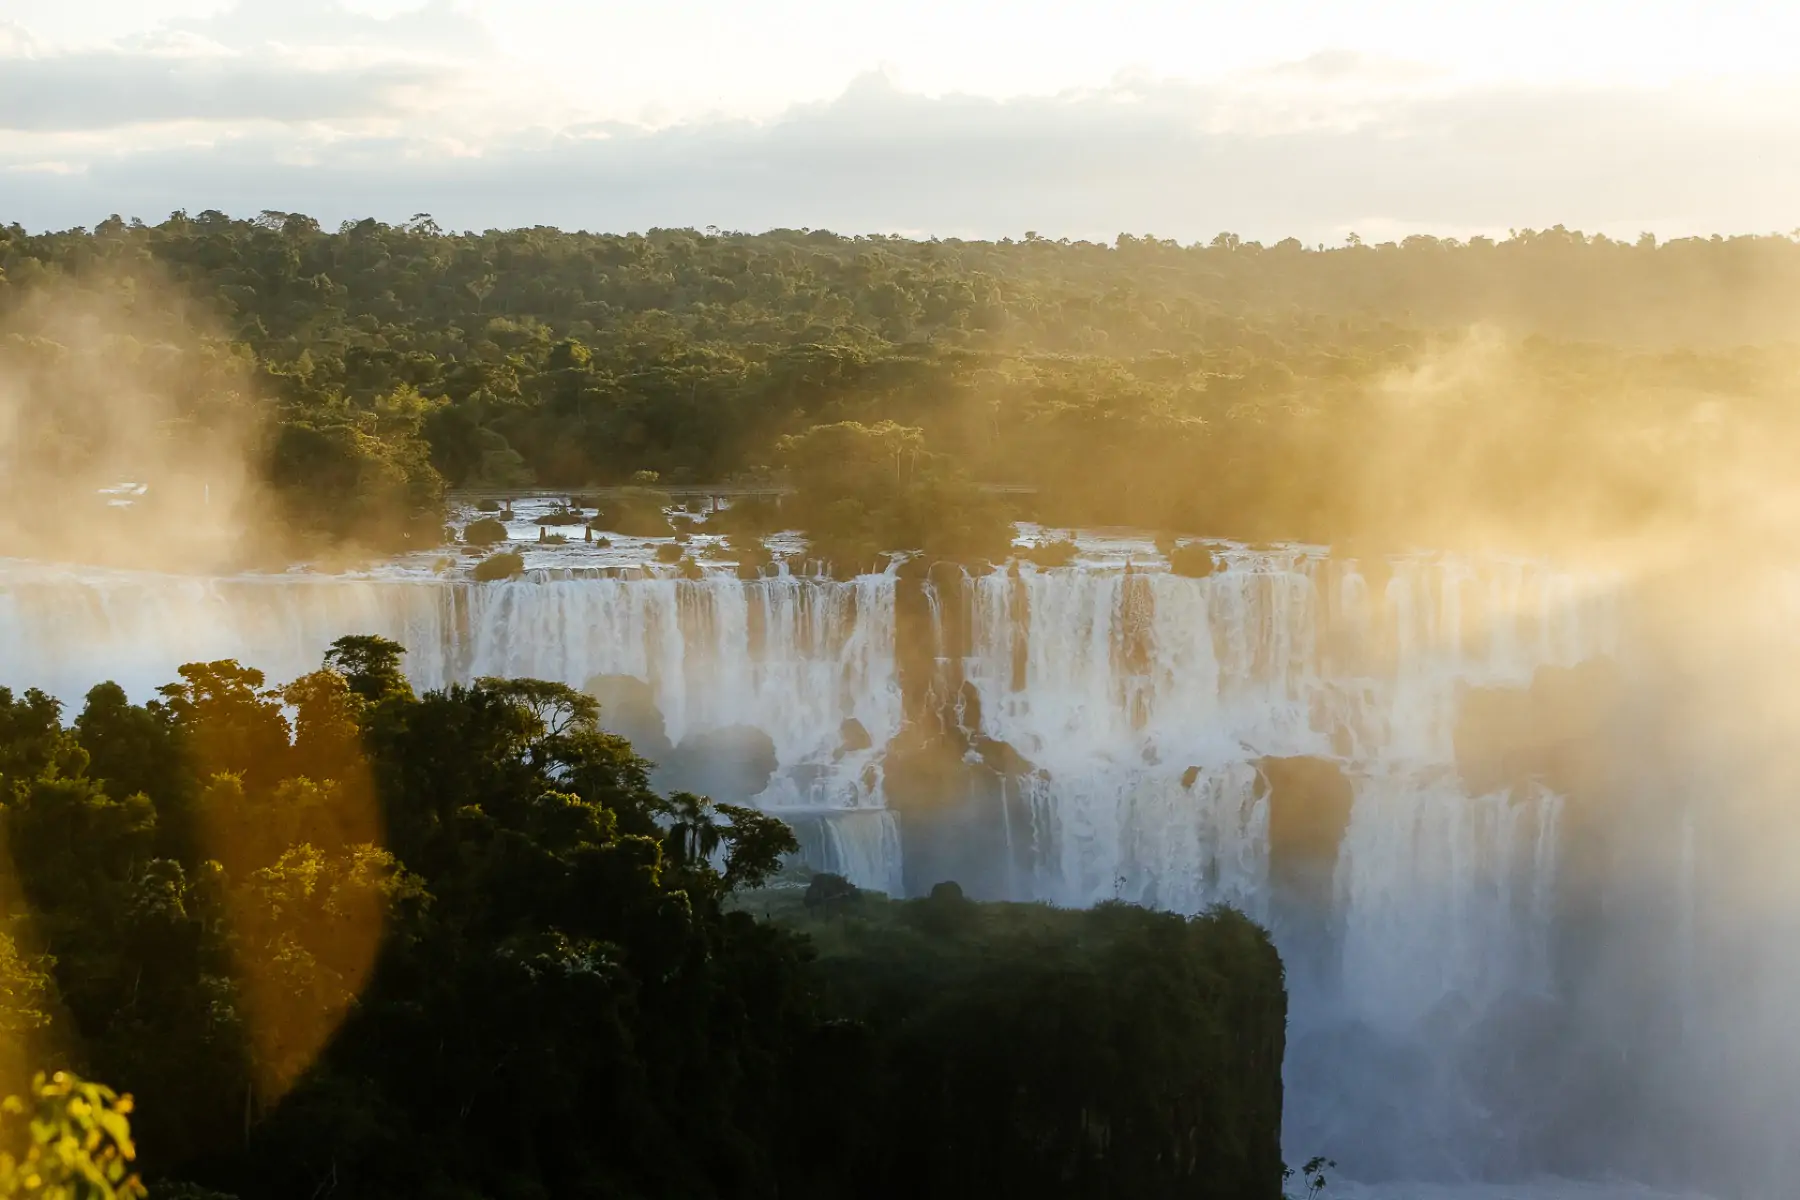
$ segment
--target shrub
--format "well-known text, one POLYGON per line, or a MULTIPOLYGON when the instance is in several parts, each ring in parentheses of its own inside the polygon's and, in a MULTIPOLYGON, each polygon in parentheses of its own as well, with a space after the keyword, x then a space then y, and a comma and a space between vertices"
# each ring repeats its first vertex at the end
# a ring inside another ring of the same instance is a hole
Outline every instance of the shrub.
POLYGON ((497 513, 502 510, 502 506, 498 500, 484 498, 478 502, 476 506, 477 510, 483 513, 497 513))
POLYGON ((773 555, 761 538, 753 535, 735 532, 727 536, 723 544, 728 557, 735 558, 740 564, 758 568, 765 567, 773 561, 773 555))
POLYGON ((839 910, 861 898, 861 890, 843 876, 833 873, 820 873, 814 875, 805 892, 803 903, 806 909, 827 912, 839 910))
POLYGON ((660 544, 657 548, 655 554, 656 560, 661 563, 670 564, 677 563, 683 559, 684 553, 682 546, 673 542, 660 544))
POLYGON ((642 487, 629 487, 620 490, 603 512, 598 513, 588 524, 597 530, 604 529, 633 536, 650 537, 669 536, 675 531, 664 511, 671 499, 666 493, 642 487))
POLYGON ((487 517, 478 519, 468 524, 463 531, 463 539, 467 544, 477 546, 490 546, 505 541, 508 537, 505 523, 495 518, 487 517))
POLYGON ((681 577, 690 580, 699 580, 704 578, 705 572, 698 562, 691 558, 684 558, 680 561, 679 568, 681 577))
POLYGON ((567 544, 568 540, 566 535, 559 533, 545 535, 541 540, 543 544, 552 545, 562 545, 567 544))
POLYGON ((940 936, 946 936, 961 932, 970 927, 978 918, 976 905, 966 897, 959 884, 952 881, 942 881, 933 886, 927 899, 921 904, 908 906, 903 911, 903 918, 925 932, 940 936))
POLYGON ((473 567, 472 578, 478 582, 490 582, 512 578, 522 573, 524 566, 523 556, 515 552, 504 551, 492 555, 473 567))
POLYGON ((539 526, 554 526, 581 525, 587 520, 579 509, 571 509, 564 507, 559 507, 535 519, 539 526))
POLYGON ((778 531, 784 527, 781 508, 773 497, 757 495, 741 498, 714 512, 706 520, 707 527, 714 531, 760 535, 778 531))
POLYGON ((1171 570, 1174 574, 1189 578, 1206 578, 1217 570, 1218 564, 1210 549, 1199 543, 1187 543, 1173 547, 1167 554, 1171 570))

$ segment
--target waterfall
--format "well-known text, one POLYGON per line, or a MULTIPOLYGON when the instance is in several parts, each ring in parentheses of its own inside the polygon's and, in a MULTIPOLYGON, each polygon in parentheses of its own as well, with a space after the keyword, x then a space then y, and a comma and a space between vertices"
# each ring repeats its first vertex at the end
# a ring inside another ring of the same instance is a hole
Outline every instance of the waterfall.
MULTIPOLYGON (((1185 579, 1170 574, 1026 570, 975 577, 967 586, 971 634, 962 674, 979 699, 981 734, 1012 747, 1041 770, 1032 802, 1054 824, 1057 861, 1038 877, 1042 898, 1083 904, 1113 896, 1121 878, 1129 895, 1190 911, 1212 900, 1257 906, 1267 848, 1254 763, 1266 757, 1317 756, 1340 761, 1357 786, 1341 886, 1366 908, 1405 890, 1422 903, 1448 884, 1432 874, 1448 868, 1438 852, 1481 856, 1458 885, 1463 897, 1498 893, 1481 872, 1549 874, 1554 868, 1555 796, 1469 798, 1458 791, 1452 738, 1462 688, 1527 685, 1538 666, 1572 664, 1614 650, 1614 598, 1605 589, 1523 566, 1406 563, 1376 593, 1354 566, 1292 552, 1243 555, 1209 579, 1185 579), (1020 622, 1030 623, 1018 671, 1020 622)), ((1528 918, 1543 900, 1509 895, 1528 918)))
POLYGON ((900 698, 894 663, 894 579, 875 575, 843 583, 782 577, 745 583, 721 574, 701 580, 548 577, 482 585, 428 578, 333 578, 295 574, 215 579, 14 564, 0 574, 0 675, 12 687, 38 686, 75 706, 93 683, 112 678, 143 701, 184 662, 236 658, 280 682, 317 668, 330 641, 349 633, 378 633, 407 646, 406 667, 415 684, 426 689, 485 676, 538 677, 583 687, 599 677, 643 680, 670 748, 705 744, 706 734, 749 728, 767 737, 776 763, 764 786, 743 798, 788 818, 822 822, 823 867, 841 870, 863 886, 898 889, 899 839, 882 794, 879 755, 900 725, 900 698), (853 720, 867 733, 867 746, 845 748, 840 733, 853 720))
MULTIPOLYGON (((1364 1103, 1367 1125, 1336 1128, 1332 1096, 1311 1094, 1358 1055, 1388 1073, 1394 1044, 1456 1059, 1490 1027, 1556 995, 1555 938, 1565 797, 1543 782, 1469 789, 1458 769, 1457 720, 1468 688, 1527 688, 1537 671, 1615 654, 1619 642, 1618 593, 1608 580, 1527 561, 1418 556, 1357 563, 1299 547, 1222 549, 1217 572, 1196 580, 1166 572, 1146 545, 1135 569, 1113 562, 910 578, 596 578, 553 572, 484 585, 399 569, 357 577, 282 575, 213 579, 0 563, 0 684, 42 687, 73 705, 95 681, 114 678, 141 700, 188 661, 235 657, 281 681, 315 668, 334 637, 376 632, 407 646, 407 670, 421 688, 490 675, 542 677, 581 687, 629 681, 605 709, 651 756, 700 771, 750 745, 722 786, 795 824, 809 861, 884 891, 931 884, 907 870, 936 853, 974 893, 1082 905, 1117 897, 1189 913, 1227 902, 1270 924, 1288 959, 1293 996, 1290 1125, 1302 1154, 1341 1134, 1395 1147, 1424 1122, 1455 1139, 1492 1114, 1488 1094, 1436 1077, 1404 1094, 1401 1116, 1364 1103), (1341 820, 1284 790, 1281 762, 1315 762, 1347 795, 1341 820), (939 774, 913 771, 921 745, 941 753, 939 774), (926 795, 920 780, 951 780, 952 795, 926 795), (905 596, 917 596, 917 619, 902 619, 905 596)), ((1368 1168, 1402 1173, 1442 1166, 1396 1150, 1368 1168)))
MULTIPOLYGON (((945 605, 967 606, 966 645, 933 645, 931 658, 955 657, 979 704, 979 734, 1011 747, 1037 767, 1016 806, 1037 847, 1028 892, 1061 903, 1087 903, 1117 895, 1190 911, 1218 899, 1259 911, 1265 889, 1267 813, 1254 763, 1265 756, 1324 755, 1345 763, 1358 788, 1340 882, 1357 916, 1453 885, 1406 869, 1438 850, 1520 859, 1506 839, 1553 826, 1553 797, 1530 820, 1481 815, 1505 801, 1471 802, 1446 781, 1459 686, 1527 683, 1535 667, 1609 652, 1614 635, 1605 591, 1533 565, 1408 561, 1372 583, 1354 565, 1288 549, 1230 552, 1223 570, 1206 580, 1118 570, 998 571, 967 580, 957 597, 928 588, 939 643, 945 605)), ((211 579, 13 563, 0 572, 0 670, 14 686, 41 686, 72 704, 96 681, 115 678, 141 699, 188 661, 235 657, 282 681, 316 667, 331 639, 353 631, 383 634, 408 647, 407 670, 422 688, 488 675, 545 677, 579 687, 609 675, 644 681, 671 747, 729 727, 762 731, 778 765, 755 801, 782 814, 886 811, 881 755, 905 720, 896 662, 895 578, 704 580, 545 577, 485 585, 415 576, 348 578, 296 574, 211 579), (840 731, 854 720, 868 745, 845 748, 840 731)), ((893 882, 899 845, 891 819, 849 821, 831 836, 868 882, 893 882)), ((1460 886, 1467 895, 1499 896, 1473 863, 1460 886)))

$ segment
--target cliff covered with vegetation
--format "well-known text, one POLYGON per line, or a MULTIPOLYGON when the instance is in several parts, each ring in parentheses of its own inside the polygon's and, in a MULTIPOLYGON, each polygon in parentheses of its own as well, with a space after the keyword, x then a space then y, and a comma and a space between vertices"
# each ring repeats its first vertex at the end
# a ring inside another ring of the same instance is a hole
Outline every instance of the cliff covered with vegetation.
POLYGON ((631 744, 598 728, 596 702, 564 685, 498 678, 419 696, 402 677, 398 645, 366 636, 338 641, 320 670, 278 688, 237 662, 190 664, 147 705, 101 683, 70 722, 42 692, 0 693, 0 1092, 21 1090, 38 1067, 70 1068, 134 1094, 139 1163, 155 1194, 180 1179, 241 1197, 827 1197, 981 1190, 1039 1196, 1278 1196, 1283 993, 1281 965, 1264 934, 1235 913, 1188 919, 1110 905, 1091 914, 965 903, 951 890, 904 905, 832 890, 817 913, 792 900, 782 921, 758 920, 765 884, 796 845, 785 824, 748 809, 653 791, 631 744))
POLYGON ((1282 1168, 1279 1138, 1286 1005, 1281 964, 1264 931, 1230 909, 1190 918, 1113 903, 1086 910, 969 901, 954 883, 939 884, 928 897, 904 901, 858 894, 830 876, 816 878, 806 892, 748 894, 742 906, 807 935, 818 954, 812 971, 824 1009, 835 1017, 829 1058, 855 1068, 838 1074, 833 1105, 812 1115, 820 1153, 839 1164, 838 1177, 859 1180, 857 1195, 902 1197, 939 1194, 1246 1197, 1275 1196, 1282 1168))

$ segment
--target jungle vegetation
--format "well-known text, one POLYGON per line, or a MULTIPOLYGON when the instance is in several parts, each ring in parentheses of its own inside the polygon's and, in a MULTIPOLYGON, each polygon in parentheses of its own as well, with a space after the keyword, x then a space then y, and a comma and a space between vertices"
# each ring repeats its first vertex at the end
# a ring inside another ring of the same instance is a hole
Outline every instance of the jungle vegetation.
MULTIPOLYGON (((1471 530, 1526 537, 1612 535, 1721 508, 1713 467, 1786 431, 1799 372, 1800 244, 1783 236, 1624 242, 1558 228, 1463 242, 1425 237, 1328 249, 1220 237, 1195 246, 1123 234, 1114 242, 913 240, 796 229, 747 234, 673 229, 618 236, 541 228, 452 233, 424 216, 397 225, 366 220, 327 230, 303 214, 268 212, 246 221, 211 212, 48 233, 0 229, 0 370, 17 392, 67 395, 96 361, 173 400, 168 437, 191 440, 231 422, 252 429, 254 467, 294 529, 386 550, 440 539, 444 489, 614 486, 651 471, 666 484, 784 479, 798 490, 782 514, 846 560, 905 547, 964 557, 1005 553, 1007 518, 1032 515, 1058 526, 1122 523, 1193 536, 1330 541, 1371 536, 1445 541, 1471 530), (1029 486, 1029 498, 999 503, 973 483, 1029 486)), ((29 435, 38 454, 77 469, 89 430, 35 401, 29 435)))
POLYGON ((769 890, 797 848, 792 830, 772 816, 690 794, 657 795, 630 743, 599 728, 597 701, 560 683, 491 679, 418 695, 403 677, 398 644, 370 636, 339 639, 317 671, 278 687, 236 661, 188 664, 146 704, 102 682, 71 719, 43 692, 0 690, 0 1087, 23 1094, 36 1070, 75 1071, 134 1096, 136 1164, 155 1197, 612 1197, 660 1200, 956 1193, 971 1179, 1047 1197, 1279 1197, 1283 970, 1265 933, 1235 912, 1188 918, 1111 904, 1089 912, 967 902, 951 884, 920 901, 890 902, 823 875, 805 889, 769 890))

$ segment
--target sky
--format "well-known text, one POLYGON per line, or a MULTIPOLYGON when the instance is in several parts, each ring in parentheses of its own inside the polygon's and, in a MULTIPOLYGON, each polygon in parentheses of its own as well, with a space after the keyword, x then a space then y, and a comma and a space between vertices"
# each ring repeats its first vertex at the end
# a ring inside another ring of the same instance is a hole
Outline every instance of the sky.
POLYGON ((1128 232, 1203 241, 1224 230, 1261 241, 1490 235, 1557 224, 1620 236, 1791 231, 1800 223, 1800 4, 1790 0, 1513 0, 1509 3, 1148 0, 667 0, 632 4, 522 0, 0 0, 0 220, 38 229, 91 225, 112 213, 154 221, 174 210, 304 211, 326 222, 430 213, 452 229, 536 225, 620 231, 662 226, 805 227, 924 236, 1100 238, 1128 232))

